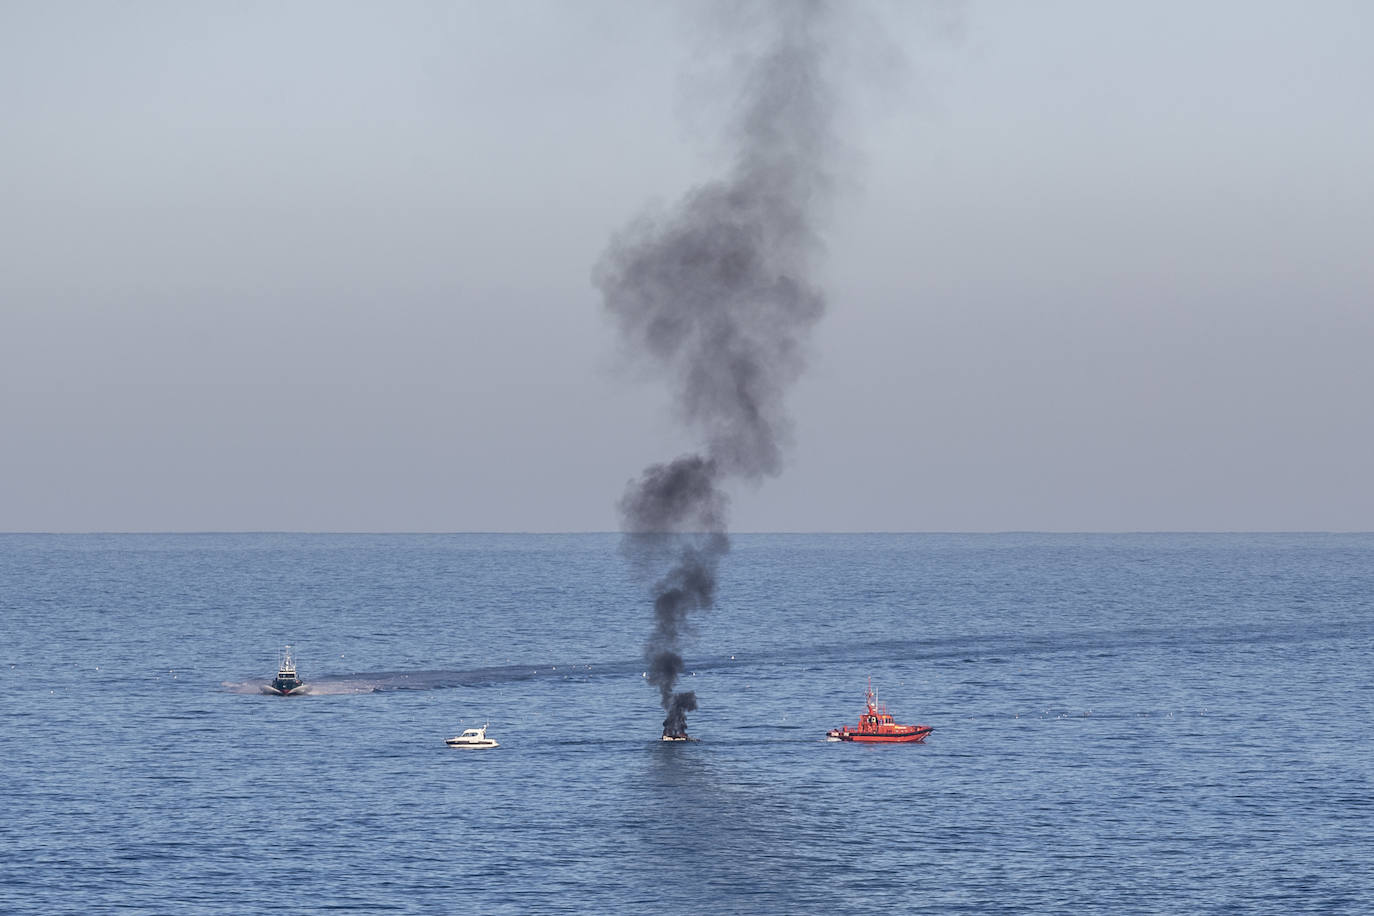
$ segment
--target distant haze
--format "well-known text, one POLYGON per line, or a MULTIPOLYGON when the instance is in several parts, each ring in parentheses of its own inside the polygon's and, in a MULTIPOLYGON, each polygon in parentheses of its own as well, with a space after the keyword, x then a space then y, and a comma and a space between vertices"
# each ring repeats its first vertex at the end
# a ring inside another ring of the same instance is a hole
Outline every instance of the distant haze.
MULTIPOLYGON (((623 360, 591 274, 609 238, 649 200, 666 206, 721 171, 718 125, 679 76, 702 56, 684 9, 635 2, 177 4, 4 4, 0 23, 0 531, 173 530, 615 530, 617 496, 637 469, 694 449, 661 379, 623 360)), ((872 4, 869 24, 904 55, 876 54, 874 91, 839 114, 846 176, 824 224, 819 268, 829 307, 806 343, 807 372, 788 393, 787 473, 760 486, 731 485, 733 530, 1373 530, 1374 382, 1374 122, 1367 116, 1374 9, 1362 3, 872 4)))

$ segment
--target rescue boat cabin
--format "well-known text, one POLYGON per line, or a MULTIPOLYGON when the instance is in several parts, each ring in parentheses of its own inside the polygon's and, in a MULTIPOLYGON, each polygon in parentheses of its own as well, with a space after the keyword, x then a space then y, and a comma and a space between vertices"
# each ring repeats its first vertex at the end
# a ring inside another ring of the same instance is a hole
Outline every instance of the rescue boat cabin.
POLYGON ((859 730, 880 732, 885 730, 900 728, 895 722, 892 715, 887 711, 885 703, 880 705, 870 680, 867 693, 866 712, 860 719, 858 726, 859 730))

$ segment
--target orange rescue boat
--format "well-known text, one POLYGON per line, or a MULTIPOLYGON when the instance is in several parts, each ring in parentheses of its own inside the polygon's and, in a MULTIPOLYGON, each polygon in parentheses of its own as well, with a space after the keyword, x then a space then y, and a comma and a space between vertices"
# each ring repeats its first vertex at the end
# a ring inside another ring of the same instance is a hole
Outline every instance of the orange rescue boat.
POLYGON ((897 743, 920 742, 934 730, 931 726, 896 724, 884 705, 880 705, 869 679, 866 710, 856 727, 843 726, 830 730, 827 734, 827 740, 873 743, 897 743))

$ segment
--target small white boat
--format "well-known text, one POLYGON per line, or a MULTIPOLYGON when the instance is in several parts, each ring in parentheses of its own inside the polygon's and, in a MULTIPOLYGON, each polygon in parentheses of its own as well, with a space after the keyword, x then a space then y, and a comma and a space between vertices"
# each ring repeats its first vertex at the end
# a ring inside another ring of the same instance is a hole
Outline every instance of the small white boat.
POLYGON ((500 746, 496 740, 487 738, 485 734, 489 723, 479 728, 470 728, 463 731, 460 735, 446 739, 445 744, 451 747, 482 748, 494 748, 500 746))

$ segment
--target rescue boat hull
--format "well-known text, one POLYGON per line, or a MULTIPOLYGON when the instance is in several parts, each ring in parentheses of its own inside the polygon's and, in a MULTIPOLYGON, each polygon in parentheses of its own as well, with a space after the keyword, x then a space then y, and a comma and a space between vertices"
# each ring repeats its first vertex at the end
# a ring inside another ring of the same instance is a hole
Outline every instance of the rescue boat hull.
POLYGON ((915 731, 905 734, 871 734, 836 730, 828 734, 828 740, 862 743, 901 743, 922 742, 934 729, 930 727, 918 727, 915 731))

